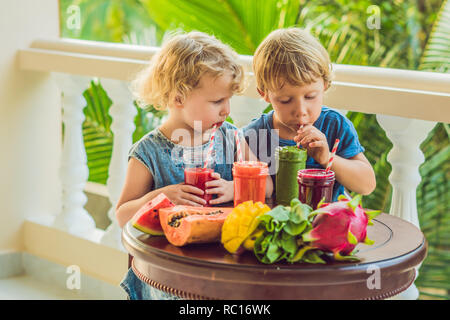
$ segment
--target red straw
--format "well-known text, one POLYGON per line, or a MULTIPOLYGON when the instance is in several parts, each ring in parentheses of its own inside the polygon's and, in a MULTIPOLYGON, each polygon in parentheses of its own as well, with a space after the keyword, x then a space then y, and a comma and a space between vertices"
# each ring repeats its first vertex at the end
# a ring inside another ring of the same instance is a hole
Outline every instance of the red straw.
POLYGON ((211 156, 214 144, 214 139, 217 126, 215 125, 214 124, 212 131, 210 139, 210 145, 207 154, 204 164, 203 168, 207 168, 208 164, 209 164, 209 160, 211 156))
POLYGON ((241 148, 240 140, 238 134, 238 130, 236 130, 235 133, 235 137, 237 149, 237 153, 238 161, 241 162, 243 161, 242 153, 241 148))
POLYGON ((327 166, 326 169, 327 173, 330 170, 332 163, 334 159, 337 148, 340 140, 338 139, 336 139, 333 147, 329 161, 327 166))

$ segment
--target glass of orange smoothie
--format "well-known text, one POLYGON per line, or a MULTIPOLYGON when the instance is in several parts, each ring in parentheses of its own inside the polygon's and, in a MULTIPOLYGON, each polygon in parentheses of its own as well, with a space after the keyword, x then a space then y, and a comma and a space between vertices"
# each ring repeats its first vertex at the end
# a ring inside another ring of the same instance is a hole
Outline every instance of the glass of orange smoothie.
POLYGON ((241 162, 235 162, 233 166, 234 194, 234 206, 246 201, 253 200, 251 201, 265 203, 266 182, 266 178, 268 174, 268 167, 267 163, 256 161, 243 161, 241 162))

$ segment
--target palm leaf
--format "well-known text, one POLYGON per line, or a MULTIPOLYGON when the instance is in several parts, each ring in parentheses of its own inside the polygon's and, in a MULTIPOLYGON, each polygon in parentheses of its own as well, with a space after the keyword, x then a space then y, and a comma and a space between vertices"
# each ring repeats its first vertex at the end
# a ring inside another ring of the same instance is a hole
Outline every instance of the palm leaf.
POLYGON ((87 106, 84 110, 85 120, 83 123, 83 135, 89 171, 89 176, 88 181, 106 184, 110 159, 112 154, 113 136, 110 129, 111 123, 111 119, 108 113, 112 102, 108 97, 106 93, 99 83, 91 81, 91 85, 83 94, 87 102, 87 106))
POLYGON ((419 67, 420 70, 434 70, 434 71, 446 73, 450 71, 450 1, 446 0, 443 4, 432 30, 431 36, 428 42, 419 67))
MULTIPOLYGON (((87 102, 87 106, 84 110, 85 118, 83 125, 83 135, 85 148, 87 156, 87 162, 89 170, 89 176, 88 181, 94 182, 102 184, 106 184, 108 176, 109 165, 112 153, 113 143, 113 134, 111 130, 111 125, 112 121, 109 112, 112 102, 99 82, 91 81, 90 86, 83 94, 87 102)), ((134 121, 136 129, 133 134, 133 142, 135 142, 159 125, 166 112, 157 110, 150 106, 146 109, 138 108, 135 102, 134 105, 138 111, 134 121)))
POLYGON ((262 39, 271 31, 277 28, 293 25, 296 19, 299 5, 297 1, 290 0, 281 2, 277 0, 255 1, 225 0, 211 0, 207 1, 199 0, 184 1, 180 0, 167 1, 163 0, 141 0, 149 15, 162 30, 181 28, 186 31, 197 30, 212 34, 231 46, 240 54, 252 54, 262 39))

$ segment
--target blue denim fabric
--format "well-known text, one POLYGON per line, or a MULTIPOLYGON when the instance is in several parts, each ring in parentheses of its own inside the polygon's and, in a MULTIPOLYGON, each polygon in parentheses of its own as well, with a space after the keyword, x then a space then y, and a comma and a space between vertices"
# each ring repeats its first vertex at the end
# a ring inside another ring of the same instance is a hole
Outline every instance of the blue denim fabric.
POLYGON ((120 285, 126 292, 130 300, 181 300, 181 298, 177 296, 171 295, 155 288, 140 280, 135 274, 131 268, 130 268, 122 281, 120 285))
MULTIPOLYGON (((129 152, 128 159, 134 158, 141 162, 149 171, 152 175, 153 181, 153 190, 159 189, 167 186, 184 182, 184 172, 186 165, 199 166, 203 166, 208 153, 211 141, 199 146, 192 147, 182 146, 174 143, 166 137, 157 128, 144 136, 133 145, 129 152)), ((213 142, 213 156, 210 160, 211 165, 214 165, 214 171, 219 174, 224 180, 233 181, 232 168, 237 150, 234 135, 237 128, 226 121, 216 132, 213 142)))

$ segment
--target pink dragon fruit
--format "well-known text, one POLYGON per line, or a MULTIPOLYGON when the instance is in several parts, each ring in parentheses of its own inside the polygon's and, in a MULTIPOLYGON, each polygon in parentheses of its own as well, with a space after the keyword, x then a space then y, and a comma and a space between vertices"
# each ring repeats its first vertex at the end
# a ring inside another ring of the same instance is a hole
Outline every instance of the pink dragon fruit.
POLYGON ((315 211, 310 214, 314 217, 311 230, 302 236, 304 242, 308 242, 308 248, 315 248, 333 253, 336 260, 359 260, 351 256, 352 252, 358 243, 373 244, 373 241, 367 237, 367 226, 372 224, 371 220, 378 215, 381 211, 364 211, 361 205, 361 195, 357 195, 350 201, 344 196, 338 197, 338 202, 328 203, 320 203, 315 211))

